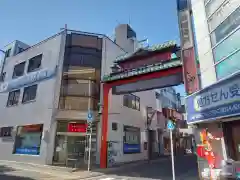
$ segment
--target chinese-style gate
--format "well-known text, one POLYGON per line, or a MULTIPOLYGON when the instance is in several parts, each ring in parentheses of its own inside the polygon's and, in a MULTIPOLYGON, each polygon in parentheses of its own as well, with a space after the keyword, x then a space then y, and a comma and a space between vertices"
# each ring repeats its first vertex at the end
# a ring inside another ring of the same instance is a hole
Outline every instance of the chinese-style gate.
POLYGON ((101 168, 107 168, 107 146, 108 124, 108 108, 109 101, 108 97, 110 89, 112 89, 113 94, 124 94, 132 92, 142 91, 172 86, 184 83, 183 82, 183 75, 182 62, 180 56, 180 48, 173 42, 167 42, 167 43, 152 47, 138 49, 137 51, 131 54, 128 54, 117 59, 113 68, 113 72, 109 75, 104 77, 102 81, 103 85, 103 95, 102 118, 102 128, 101 147, 100 164, 101 168))

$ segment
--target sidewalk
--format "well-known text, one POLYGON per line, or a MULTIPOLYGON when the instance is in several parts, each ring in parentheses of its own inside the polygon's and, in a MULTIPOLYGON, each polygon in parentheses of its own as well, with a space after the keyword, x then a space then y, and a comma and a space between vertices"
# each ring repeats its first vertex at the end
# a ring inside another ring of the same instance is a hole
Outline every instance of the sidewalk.
POLYGON ((55 177, 57 178, 58 177, 64 179, 82 179, 100 176, 104 175, 106 173, 111 173, 112 171, 121 170, 125 168, 129 168, 140 165, 148 163, 152 163, 166 160, 169 157, 162 157, 164 158, 160 158, 153 160, 149 161, 145 160, 137 161, 133 162, 123 163, 115 165, 112 167, 104 169, 97 168, 93 168, 88 172, 89 171, 78 169, 80 170, 73 171, 73 169, 64 167, 59 167, 47 165, 43 165, 31 163, 21 162, 2 160, 0 160, 0 167, 5 167, 17 170, 28 171, 44 174, 50 175, 55 177))

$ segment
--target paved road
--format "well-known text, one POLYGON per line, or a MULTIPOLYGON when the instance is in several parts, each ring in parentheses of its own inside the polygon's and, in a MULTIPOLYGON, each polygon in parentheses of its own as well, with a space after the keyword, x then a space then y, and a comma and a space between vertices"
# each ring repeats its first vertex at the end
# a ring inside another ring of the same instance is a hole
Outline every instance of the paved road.
MULTIPOLYGON (((102 176, 91 178, 85 179, 88 180, 172 180, 172 174, 171 163, 170 159, 165 159, 165 160, 153 162, 154 163, 138 165, 127 169, 123 168, 120 169, 102 176)), ((176 172, 176 180, 199 180, 198 175, 197 168, 196 157, 192 157, 186 156, 184 157, 178 158, 177 157, 175 166, 176 172)))
POLYGON ((8 166, 0 165, 0 180, 65 180, 69 178, 71 179, 71 177, 70 177, 63 173, 64 174, 59 174, 58 176, 53 173, 51 174, 50 172, 46 172, 46 170, 36 169, 23 167, 19 168, 13 168, 8 166))
MULTIPOLYGON (((128 166, 117 168, 108 172, 102 173, 97 174, 96 172, 97 176, 89 178, 84 179, 87 180, 172 180, 171 161, 169 157, 164 159, 160 160, 149 163, 141 164, 137 164, 130 166, 128 166)), ((15 169, 11 169, 11 168, 0 165, 0 180, 68 180, 79 180, 85 178, 82 175, 76 177, 72 173, 72 176, 63 172, 59 174, 53 172, 49 173, 45 172, 46 170, 40 171, 42 170, 37 170, 29 168, 15 169)), ((176 158, 176 162, 175 166, 176 172, 176 180, 198 180, 197 165, 195 157, 191 156, 180 157, 176 158)))

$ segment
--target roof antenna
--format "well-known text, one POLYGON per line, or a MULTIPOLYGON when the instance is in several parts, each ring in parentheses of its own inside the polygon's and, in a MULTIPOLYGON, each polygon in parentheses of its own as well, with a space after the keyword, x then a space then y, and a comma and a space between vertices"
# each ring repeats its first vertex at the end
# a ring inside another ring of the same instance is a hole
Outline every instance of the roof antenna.
POLYGON ((129 15, 129 23, 128 21, 129 26, 131 26, 130 23, 131 25, 130 17, 129 15))
POLYGON ((66 25, 65 23, 64 28, 60 28, 60 30, 65 30, 66 32, 67 28, 67 23, 66 25))

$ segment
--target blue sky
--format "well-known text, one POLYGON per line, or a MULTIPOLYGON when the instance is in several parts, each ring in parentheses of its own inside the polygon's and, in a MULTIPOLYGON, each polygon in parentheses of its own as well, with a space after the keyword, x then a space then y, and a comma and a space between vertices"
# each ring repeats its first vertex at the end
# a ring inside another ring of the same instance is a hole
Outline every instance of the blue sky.
MULTIPOLYGON (((31 45, 57 32, 67 24, 68 28, 77 30, 101 33, 112 36, 114 31, 114 27, 121 23, 129 23, 136 32, 138 39, 148 38, 150 44, 155 44, 171 40, 175 40, 179 43, 179 36, 176 6, 176 0, 150 0, 146 1, 142 0, 84 0, 41 0, 37 1, 27 0, 20 1, 12 0, 1 1, 0 12, 1 22, 0 35, 0 48, 12 41, 17 39, 31 45)), ((181 87, 176 89, 183 93, 183 88, 181 87)))

